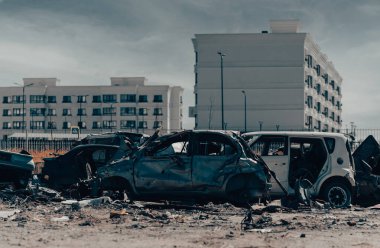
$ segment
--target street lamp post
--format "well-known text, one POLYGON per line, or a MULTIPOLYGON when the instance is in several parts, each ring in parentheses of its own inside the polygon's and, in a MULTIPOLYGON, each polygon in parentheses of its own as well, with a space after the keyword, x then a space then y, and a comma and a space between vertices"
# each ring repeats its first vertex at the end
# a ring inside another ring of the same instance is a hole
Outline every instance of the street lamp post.
POLYGON ((262 131, 263 124, 264 122, 263 121, 259 121, 260 131, 262 131))
POLYGON ((246 106, 247 108, 246 101, 246 93, 243 89, 242 92, 244 96, 244 132, 247 132, 247 110, 246 106))
POLYGON ((219 54, 220 56, 220 61, 221 79, 221 112, 222 130, 226 129, 225 128, 224 115, 224 90, 223 73, 223 57, 225 56, 227 56, 220 51, 216 54, 219 54))

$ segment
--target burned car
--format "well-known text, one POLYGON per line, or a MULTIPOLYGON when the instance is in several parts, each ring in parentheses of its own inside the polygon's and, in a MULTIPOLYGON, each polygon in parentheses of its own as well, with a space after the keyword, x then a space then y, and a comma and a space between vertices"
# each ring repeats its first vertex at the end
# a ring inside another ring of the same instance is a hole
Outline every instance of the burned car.
POLYGON ((45 184, 54 189, 60 190, 64 189, 81 181, 91 179, 99 168, 105 165, 111 161, 116 160, 128 155, 129 150, 122 146, 118 146, 97 144, 89 144, 87 145, 79 145, 66 153, 52 158, 44 158, 44 164, 40 175, 41 183, 45 184))
MULTIPOLYGON (((249 145, 254 153, 260 155, 271 170, 275 173, 277 178, 286 191, 291 194, 295 194, 296 182, 304 179, 309 181, 311 186, 309 190, 310 196, 321 198, 328 202, 334 207, 346 207, 350 205, 355 191, 354 164, 349 145, 348 138, 342 134, 318 132, 254 132, 243 134, 243 138, 249 140, 249 145)), ((272 182, 271 196, 283 196, 284 191, 278 183, 272 182)))
POLYGON ((163 136, 156 139, 152 139, 131 156, 99 168, 97 172, 102 190, 125 190, 129 198, 133 200, 148 200, 152 201, 161 200, 182 200, 202 202, 222 202, 229 201, 235 204, 244 204, 266 196, 270 186, 268 182, 270 177, 263 164, 258 161, 245 142, 238 136, 232 132, 212 131, 195 131, 190 130, 163 136))
POLYGON ((380 148, 378 143, 374 137, 370 134, 355 150, 353 154, 355 164, 356 174, 355 176, 358 188, 358 199, 360 204, 366 203, 369 204, 376 203, 380 202, 380 148))
POLYGON ((25 188, 28 184, 30 178, 35 167, 32 155, 26 154, 4 151, 0 151, 0 185, 11 185, 17 189, 21 188, 25 188))

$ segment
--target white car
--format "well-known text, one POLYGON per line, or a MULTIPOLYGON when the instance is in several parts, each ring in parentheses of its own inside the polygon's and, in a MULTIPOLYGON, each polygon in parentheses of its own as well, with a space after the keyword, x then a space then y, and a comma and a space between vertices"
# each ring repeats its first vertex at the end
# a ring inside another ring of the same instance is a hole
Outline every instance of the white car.
MULTIPOLYGON (((350 205, 355 186, 354 171, 354 165, 347 137, 344 134, 319 132, 287 132, 252 132, 241 135, 248 143, 253 152, 261 156, 270 169, 275 172, 277 178, 290 195, 295 193, 294 188, 297 179, 308 179, 313 185, 308 192, 313 196, 320 197, 329 202, 332 206, 337 208, 346 207, 350 205)), ((282 196, 284 193, 272 177, 272 182, 271 196, 282 196)))

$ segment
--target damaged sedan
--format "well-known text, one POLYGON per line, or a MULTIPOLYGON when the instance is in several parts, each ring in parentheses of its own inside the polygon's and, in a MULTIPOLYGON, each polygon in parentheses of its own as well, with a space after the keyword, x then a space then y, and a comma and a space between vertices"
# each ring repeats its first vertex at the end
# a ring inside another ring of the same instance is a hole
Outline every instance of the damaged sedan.
POLYGON ((267 182, 270 177, 263 164, 258 161, 245 142, 238 136, 232 132, 212 131, 195 131, 190 130, 167 135, 154 139, 150 139, 147 143, 131 156, 115 161, 103 167, 99 168, 97 172, 102 190, 116 190, 125 191, 131 200, 174 200, 196 201, 203 203, 212 202, 231 202, 237 205, 243 205, 266 197, 271 185, 267 182))

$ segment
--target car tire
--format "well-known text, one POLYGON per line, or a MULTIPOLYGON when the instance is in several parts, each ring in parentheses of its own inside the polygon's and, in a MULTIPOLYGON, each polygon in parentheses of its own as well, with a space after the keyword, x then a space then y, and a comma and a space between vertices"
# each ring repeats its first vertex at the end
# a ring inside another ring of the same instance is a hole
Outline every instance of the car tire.
POLYGON ((352 195, 350 190, 347 186, 347 185, 341 182, 330 182, 324 187, 322 195, 326 202, 327 202, 334 208, 344 208, 349 207, 351 203, 352 195))

